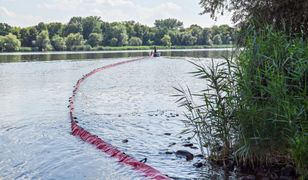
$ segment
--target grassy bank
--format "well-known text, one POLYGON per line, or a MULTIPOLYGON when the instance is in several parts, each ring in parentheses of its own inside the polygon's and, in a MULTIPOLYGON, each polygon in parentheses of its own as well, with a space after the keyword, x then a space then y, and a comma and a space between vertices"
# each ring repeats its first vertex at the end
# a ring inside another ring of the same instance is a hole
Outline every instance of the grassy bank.
MULTIPOLYGON (((154 46, 121 46, 117 47, 109 46, 100 46, 92 48, 93 47, 87 46, 76 46, 76 47, 71 50, 74 51, 114 51, 133 50, 153 50, 154 48, 154 46)), ((158 50, 159 49, 163 50, 172 49, 197 49, 216 48, 231 48, 234 46, 232 45, 214 45, 210 46, 206 45, 197 45, 195 46, 169 46, 171 47, 165 46, 156 46, 158 50)), ((38 50, 39 49, 27 47, 21 47, 19 51, 20 52, 37 52, 38 50)))

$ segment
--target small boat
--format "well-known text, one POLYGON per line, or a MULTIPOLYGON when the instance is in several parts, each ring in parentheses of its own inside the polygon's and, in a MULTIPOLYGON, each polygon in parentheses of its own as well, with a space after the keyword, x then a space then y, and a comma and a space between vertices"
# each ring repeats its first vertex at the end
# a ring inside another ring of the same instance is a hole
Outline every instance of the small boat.
POLYGON ((156 46, 154 46, 154 52, 152 51, 150 55, 153 57, 160 57, 160 54, 157 50, 156 46))
POLYGON ((160 57, 160 53, 158 52, 157 52, 153 54, 153 57, 160 57))

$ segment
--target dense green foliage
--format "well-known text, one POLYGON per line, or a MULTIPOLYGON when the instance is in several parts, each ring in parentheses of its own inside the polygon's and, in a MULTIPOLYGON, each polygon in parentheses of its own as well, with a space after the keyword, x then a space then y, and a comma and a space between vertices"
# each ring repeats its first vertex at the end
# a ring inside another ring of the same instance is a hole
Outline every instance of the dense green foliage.
POLYGON ((143 43, 141 39, 137 37, 131 37, 128 44, 131 46, 141 46, 143 43))
MULTIPOLYGON (((217 14, 222 14, 226 11, 232 11, 234 22, 239 22, 242 28, 239 38, 242 49, 235 53, 236 57, 225 58, 223 62, 212 62, 212 66, 205 67, 196 63, 197 71, 193 73, 199 78, 204 79, 208 88, 198 93, 192 93, 190 89, 178 88, 178 102, 188 110, 185 121, 188 126, 187 131, 195 133, 199 140, 201 150, 204 146, 208 151, 209 158, 218 162, 222 162, 225 168, 225 172, 228 172, 229 162, 235 160, 240 167, 249 167, 253 170, 262 168, 270 172, 276 167, 280 168, 287 164, 295 164, 302 179, 308 179, 308 69, 308 42, 307 38, 308 32, 308 0, 258 0, 254 1, 246 0, 229 1, 225 0, 201 0, 200 4, 204 9, 203 13, 210 13, 214 19, 217 14), (195 98, 201 98, 203 103, 195 103, 195 98)), ((225 43, 230 40, 217 33, 212 39, 215 44, 225 43)), ((224 178, 228 180, 228 173, 224 178)), ((282 168, 279 172, 286 170, 282 168)), ((292 178, 297 178, 294 174, 292 178)))
POLYGON ((54 50, 58 51, 62 51, 66 49, 66 46, 64 38, 63 38, 58 35, 54 35, 52 38, 51 43, 54 49, 54 50))
POLYGON ((8 35, 4 36, 0 36, 0 52, 3 51, 10 52, 14 51, 18 51, 20 49, 21 43, 17 38, 16 36, 10 33, 8 35))
POLYGON ((98 46, 101 44, 103 39, 102 34, 98 33, 91 33, 88 38, 87 43, 88 44, 93 47, 97 47, 98 46))
POLYGON ((272 162, 280 155, 286 156, 291 152, 293 159, 297 162, 299 167, 308 170, 307 164, 302 164, 303 161, 308 162, 307 154, 308 150, 306 145, 298 148, 299 144, 304 144, 308 142, 308 43, 302 38, 291 38, 283 33, 274 31, 271 27, 259 32, 254 31, 247 36, 245 49, 241 52, 238 58, 240 71, 238 82, 238 94, 240 94, 239 105, 237 116, 240 124, 240 135, 237 156, 244 162, 272 162), (298 153, 302 155, 297 156, 298 153))
POLYGON ((44 30, 40 32, 37 37, 36 44, 39 50, 42 51, 46 51, 51 50, 52 47, 51 47, 48 31, 46 30, 44 30))
POLYGON ((205 66, 191 62, 196 66, 196 71, 191 73, 198 78, 204 80, 208 87, 201 92, 203 93, 192 93, 188 87, 187 89, 181 88, 175 88, 180 93, 175 97, 179 97, 177 102, 189 111, 185 115, 187 119, 183 121, 188 125, 188 127, 185 132, 194 133, 199 140, 200 147, 202 154, 206 155, 202 147, 205 147, 207 151, 206 153, 211 160, 223 164, 226 174, 228 173, 229 158, 230 158, 234 147, 235 133, 238 128, 238 123, 234 115, 237 108, 236 73, 235 68, 232 64, 232 60, 225 59, 226 61, 219 63, 212 61, 210 66, 205 66), (199 104, 194 101, 196 97, 201 98, 204 103, 199 104))
POLYGON ((245 44, 244 48, 238 52, 236 58, 226 59, 222 62, 212 62, 212 66, 206 67, 196 64, 197 70, 194 74, 198 77, 205 80, 208 88, 200 93, 193 94, 189 90, 178 89, 180 105, 188 109, 186 116, 190 132, 195 132, 199 138, 200 146, 208 148, 210 159, 222 161, 227 168, 229 158, 233 158, 241 166, 259 167, 274 164, 278 162, 291 163, 295 164, 303 176, 307 176, 308 166, 308 77, 308 42, 301 37, 291 37, 280 31, 276 31, 270 26, 261 31, 253 27, 251 30, 246 30, 245 44), (204 103, 199 105, 194 102, 195 97, 201 97, 204 103), (216 147, 222 147, 219 151, 216 147))
MULTIPOLYGON (((306 0, 246 0, 200 0, 200 4, 203 9, 203 13, 211 13, 212 18, 216 18, 216 15, 224 14, 226 10, 233 13, 233 21, 235 22, 242 23, 247 25, 249 21, 253 19, 255 21, 267 24, 273 25, 274 29, 284 31, 289 34, 305 32, 308 36, 308 1, 306 0)), ((259 26, 262 30, 262 24, 261 26, 259 26)))
MULTIPOLYGON (((115 22, 111 23, 102 21, 100 17, 92 16, 88 17, 74 17, 66 24, 55 22, 46 24, 44 23, 40 23, 35 26, 22 28, 9 26, 8 24, 0 23, 0 35, 5 36, 10 33, 15 35, 21 43, 21 47, 29 47, 33 50, 45 51, 54 50, 60 51, 62 50, 93 49, 102 49, 107 46, 113 46, 117 47, 124 46, 150 46, 154 45, 159 46, 194 46, 207 45, 207 46, 224 44, 225 45, 232 44, 235 40, 235 29, 226 25, 218 26, 214 26, 211 28, 203 28, 197 25, 192 25, 187 28, 183 28, 183 23, 175 19, 170 19, 156 20, 153 28, 133 21, 119 22, 115 22)), ((7 49, 2 49, 2 51, 7 51, 7 49)))
POLYGON ((66 45, 68 50, 72 50, 77 47, 80 46, 82 46, 84 44, 84 40, 82 35, 79 33, 71 33, 67 36, 66 41, 66 45))

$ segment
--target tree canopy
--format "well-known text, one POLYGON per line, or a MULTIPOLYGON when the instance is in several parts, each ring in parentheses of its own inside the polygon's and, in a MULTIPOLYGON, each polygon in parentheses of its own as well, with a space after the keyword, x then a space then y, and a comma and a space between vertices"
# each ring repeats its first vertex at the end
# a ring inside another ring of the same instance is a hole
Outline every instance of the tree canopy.
POLYGON ((180 22, 180 21, 176 19, 168 18, 169 19, 156 20, 155 23, 155 27, 162 29, 176 29, 183 28, 183 22, 180 22))
MULTIPOLYGON (((9 34, 15 35, 20 42, 22 47, 28 47, 33 50, 45 51, 52 50, 62 51, 63 50, 73 50, 95 48, 102 46, 127 46, 125 45, 137 46, 146 45, 144 46, 155 45, 169 46, 202 45, 211 45, 216 43, 223 44, 229 44, 234 41, 235 29, 226 25, 218 26, 214 26, 210 28, 204 28, 198 25, 192 25, 185 29, 182 22, 173 18, 156 20, 153 27, 141 24, 134 21, 114 22, 103 22, 100 17, 94 16, 89 16, 87 17, 72 17, 67 24, 56 22, 47 23, 41 22, 34 26, 28 27, 14 27, 4 23, 0 23, 0 35, 5 36, 9 34), (214 41, 214 38, 218 33, 222 43, 219 39, 214 41)), ((13 50, 10 48, 3 48, 0 50, 4 51, 13 50)))
POLYGON ((21 45, 21 43, 17 38, 16 36, 10 33, 8 35, 4 36, 0 36, 0 51, 4 51, 9 52, 14 51, 18 51, 21 45))
POLYGON ((200 4, 203 9, 202 14, 209 13, 211 14, 211 17, 215 19, 218 15, 223 14, 227 11, 234 13, 232 18, 235 23, 243 23, 247 22, 251 20, 257 21, 258 23, 271 24, 279 30, 285 31, 289 33, 299 33, 303 32, 308 34, 308 0, 231 0, 233 1, 225 0, 200 0, 200 4))

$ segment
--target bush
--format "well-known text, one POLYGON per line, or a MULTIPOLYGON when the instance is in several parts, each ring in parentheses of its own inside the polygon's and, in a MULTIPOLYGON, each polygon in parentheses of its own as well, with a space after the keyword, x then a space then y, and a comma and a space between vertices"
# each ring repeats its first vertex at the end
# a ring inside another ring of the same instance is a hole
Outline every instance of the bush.
POLYGON ((256 158, 262 162, 273 161, 276 154, 287 154, 291 139, 297 136, 308 132, 308 106, 307 102, 308 94, 308 44, 300 38, 291 38, 280 32, 275 32, 270 27, 258 33, 254 31, 246 38, 246 46, 239 56, 239 61, 242 74, 239 79, 239 91, 241 98, 238 114, 238 119, 240 120, 241 132, 241 138, 240 147, 238 154, 242 160, 250 162, 256 158))
POLYGON ((100 45, 102 42, 103 38, 102 34, 96 33, 91 33, 89 36, 88 41, 87 39, 87 44, 91 45, 91 47, 95 47, 100 45))
POLYGON ((72 33, 68 35, 65 40, 66 44, 68 50, 73 50, 74 47, 78 46, 82 46, 84 44, 84 40, 82 35, 79 33, 72 33))
POLYGON ((8 52, 19 51, 20 45, 21 47, 21 42, 18 40, 16 36, 10 33, 11 34, 9 34, 5 36, 0 36, 0 51, 8 52))
POLYGON ((136 37, 131 37, 128 43, 130 46, 141 46, 143 42, 142 41, 140 38, 136 37))
POLYGON ((73 51, 88 51, 92 50, 91 46, 89 45, 77 45, 79 46, 74 46, 70 49, 73 51))
POLYGON ((163 35, 165 36, 161 39, 162 45, 170 47, 172 45, 171 41, 171 37, 168 35, 163 35))
POLYGON ((205 80, 209 87, 196 97, 203 97, 203 104, 195 104, 190 90, 178 89, 180 96, 179 102, 188 109, 186 122, 189 126, 191 131, 196 133, 199 138, 201 150, 204 145, 210 150, 209 154, 219 159, 222 152, 216 149, 215 144, 222 147, 223 158, 230 158, 231 153, 240 165, 252 167, 274 164, 278 162, 294 163, 303 175, 307 177, 308 161, 308 50, 308 44, 303 38, 288 36, 281 32, 273 31, 270 26, 258 32, 253 29, 246 32, 244 47, 238 54, 234 65, 231 61, 206 68, 196 64, 197 70, 194 75, 205 80), (232 149, 233 153, 227 152, 232 149))
POLYGON ((211 66, 205 66, 193 63, 196 67, 196 71, 192 72, 196 77, 204 80, 208 87, 208 89, 203 90, 202 93, 192 93, 189 88, 185 90, 182 88, 175 88, 180 93, 174 96, 179 98, 177 102, 182 106, 186 107, 189 113, 185 114, 187 120, 185 121, 188 126, 187 132, 192 132, 198 137, 201 151, 204 155, 203 147, 206 147, 207 154, 212 161, 223 164, 226 175, 228 172, 229 157, 232 155, 233 143, 235 140, 234 134, 237 130, 237 122, 235 118, 235 112, 237 107, 236 80, 237 69, 233 63, 233 59, 229 60, 226 57, 224 62, 217 63, 212 60, 211 66), (197 104, 193 98, 201 98, 203 103, 197 104))
POLYGON ((30 47, 20 47, 19 51, 24 52, 32 52, 32 48, 30 47))
POLYGON ((113 46, 117 46, 118 40, 117 38, 112 38, 110 41, 110 45, 113 46))
POLYGON ((53 47, 56 51, 62 51, 66 50, 66 48, 65 39, 59 36, 60 35, 56 35, 52 37, 52 39, 51 43, 53 47))
POLYGON ((40 33, 39 34, 36 39, 37 39, 36 41, 36 45, 37 45, 40 51, 47 51, 52 50, 52 45, 51 47, 49 36, 48 31, 45 30, 40 33))
POLYGON ((240 126, 240 137, 236 155, 240 161, 253 165, 263 163, 272 163, 283 160, 285 161, 294 161, 298 168, 307 170, 307 164, 302 164, 303 160, 308 161, 307 157, 308 147, 303 145, 308 139, 308 48, 308 44, 303 38, 294 36, 290 37, 282 32, 273 31, 272 27, 268 27, 258 32, 253 29, 249 31, 245 41, 245 47, 239 56, 239 65, 241 73, 239 77, 239 88, 238 92, 241 96, 237 116, 240 126))
POLYGON ((218 34, 214 36, 213 39, 213 44, 220 45, 223 43, 220 35, 218 34))

